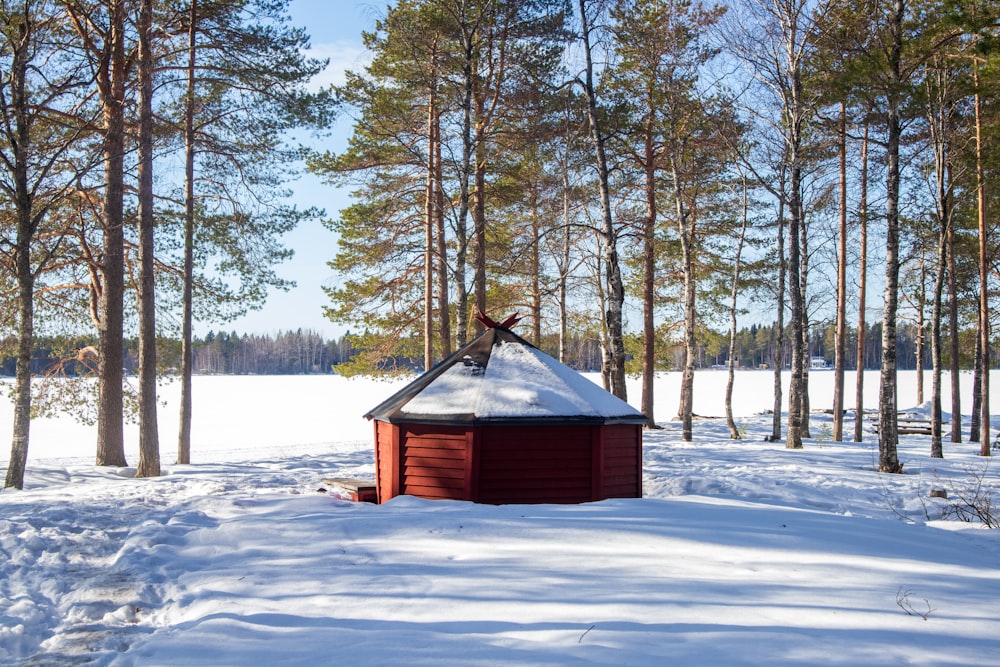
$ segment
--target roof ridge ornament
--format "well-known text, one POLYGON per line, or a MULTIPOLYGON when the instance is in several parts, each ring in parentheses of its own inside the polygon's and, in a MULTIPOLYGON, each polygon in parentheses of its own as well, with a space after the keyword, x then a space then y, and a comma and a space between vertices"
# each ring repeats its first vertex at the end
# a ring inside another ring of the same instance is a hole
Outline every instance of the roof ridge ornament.
POLYGON ((516 311, 500 323, 498 323, 487 315, 481 309, 477 309, 477 314, 474 319, 482 324, 487 328, 510 330, 521 318, 519 311, 516 311))

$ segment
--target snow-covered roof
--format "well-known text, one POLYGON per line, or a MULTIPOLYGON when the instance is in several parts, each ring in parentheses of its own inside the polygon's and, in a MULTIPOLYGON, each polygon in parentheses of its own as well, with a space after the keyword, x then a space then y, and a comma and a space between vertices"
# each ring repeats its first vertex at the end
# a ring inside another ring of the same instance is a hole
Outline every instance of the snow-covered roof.
POLYGON ((639 411, 567 366, 543 352, 507 329, 496 327, 487 329, 481 335, 366 414, 366 418, 392 422, 441 422, 450 423, 522 421, 568 421, 645 423, 646 419, 639 411))

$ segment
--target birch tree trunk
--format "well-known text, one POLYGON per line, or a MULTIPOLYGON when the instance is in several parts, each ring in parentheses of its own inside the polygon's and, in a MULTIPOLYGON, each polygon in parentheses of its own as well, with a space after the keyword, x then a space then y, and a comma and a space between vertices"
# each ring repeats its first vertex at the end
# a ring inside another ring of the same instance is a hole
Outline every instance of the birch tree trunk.
POLYGON ((901 57, 905 8, 904 0, 894 0, 890 27, 889 78, 886 99, 886 119, 887 133, 886 148, 887 170, 886 205, 886 251, 882 341, 882 355, 879 412, 879 472, 902 473, 902 467, 898 459, 897 358, 896 325, 898 302, 899 250, 900 143, 901 133, 901 57))
POLYGON ((744 176, 742 184, 743 188, 741 224, 734 262, 729 310, 730 328, 728 375, 725 397, 725 407, 727 424, 731 439, 742 439, 742 435, 737 427, 733 417, 732 398, 735 376, 735 362, 737 323, 737 302, 739 291, 739 286, 742 254, 748 223, 748 196, 746 180, 744 176))
POLYGON ((594 70, 590 32, 592 28, 587 13, 586 0, 579 0, 585 61, 585 76, 583 87, 587 102, 587 114, 591 137, 596 156, 601 207, 601 217, 599 231, 605 275, 606 293, 605 329, 607 338, 607 362, 605 372, 607 385, 611 393, 623 400, 627 400, 627 390, 625 382, 625 359, 623 325, 624 286, 617 246, 617 233, 614 227, 610 196, 610 173, 606 153, 603 130, 597 110, 597 96, 594 81, 594 70))

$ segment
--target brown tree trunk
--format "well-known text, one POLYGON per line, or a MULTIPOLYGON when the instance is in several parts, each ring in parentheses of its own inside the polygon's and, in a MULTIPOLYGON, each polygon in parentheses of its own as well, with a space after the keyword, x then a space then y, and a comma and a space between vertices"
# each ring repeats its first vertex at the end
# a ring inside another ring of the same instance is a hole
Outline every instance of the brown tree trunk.
POLYGON ((977 325, 977 336, 975 352, 974 369, 974 374, 969 438, 970 442, 979 442, 981 435, 981 411, 982 389, 981 346, 981 341, 978 334, 978 328, 982 326, 980 321, 977 325))
MULTIPOLYGON (((31 149, 31 134, 27 116, 26 74, 29 66, 28 55, 23 49, 14 48, 9 82, 10 95, 9 107, 15 123, 6 127, 8 143, 13 153, 11 177, 14 182, 14 206, 17 225, 16 240, 13 250, 17 287, 17 347, 15 373, 12 442, 4 486, 23 490, 29 442, 31 411, 31 370, 30 365, 34 343, 34 275, 31 262, 31 252, 35 229, 33 222, 33 205, 28 180, 28 159, 31 149)), ((27 46, 32 41, 29 34, 32 29, 28 7, 24 7, 23 21, 13 39, 16 44, 27 46)))
POLYGON ((925 335, 926 323, 925 319, 926 293, 926 263, 922 253, 919 260, 919 278, 916 309, 917 315, 915 338, 916 392, 916 401, 918 405, 924 404, 924 377, 925 355, 925 335))
POLYGON ((436 115, 436 93, 432 86, 429 96, 427 112, 427 143, 425 207, 424 287, 424 370, 430 370, 434 363, 434 319, 433 315, 434 301, 435 257, 436 250, 435 239, 435 207, 436 199, 435 186, 436 180, 434 134, 434 126, 436 115))
POLYGON ((184 247, 183 270, 181 376, 177 464, 190 464, 192 414, 193 332, 194 235, 195 231, 195 184, 194 179, 195 147, 194 119, 196 87, 197 22, 198 0, 191 0, 189 10, 187 81, 184 124, 185 165, 184 247))
POLYGON ((843 440, 845 363, 846 351, 846 300, 847 244, 847 181, 846 158, 847 145, 846 128, 846 103, 841 102, 839 136, 839 171, 840 183, 838 260, 837 269, 837 294, 833 413, 832 440, 838 442, 843 440))
POLYGON ((138 314, 139 318, 139 455, 136 477, 152 477, 161 475, 157 416, 156 385, 157 374, 156 357, 154 225, 153 214, 153 178, 152 131, 153 127, 152 102, 154 57, 151 50, 152 16, 152 0, 141 0, 138 25, 139 53, 139 103, 138 190, 139 212, 138 218, 139 258, 138 314))
POLYGON ((771 441, 777 441, 781 439, 781 423, 783 384, 782 379, 784 356, 785 327, 784 323, 785 303, 785 288, 787 277, 787 269, 785 253, 785 176, 786 170, 782 167, 780 171, 780 182, 779 191, 782 195, 778 198, 777 235, 777 250, 779 267, 777 290, 777 311, 775 351, 773 357, 774 368, 773 389, 773 408, 771 441))
POLYGON ((856 352, 857 360, 855 396, 855 427, 854 438, 855 442, 863 442, 864 392, 865 348, 866 328, 867 258, 868 238, 867 222, 868 199, 867 189, 868 167, 868 138, 869 126, 866 119, 864 127, 861 148, 861 157, 859 222, 860 228, 859 293, 857 344, 856 352))
POLYGON ((960 387, 961 360, 960 356, 958 310, 958 294, 955 267, 955 238, 954 225, 949 221, 948 230, 948 279, 950 303, 949 309, 950 349, 951 413, 951 442, 956 443, 962 442, 962 421, 960 387))
MULTIPOLYGON (((486 258, 486 216, 485 212, 486 196, 485 188, 486 180, 486 143, 477 136, 475 153, 476 157, 474 168, 473 215, 473 282, 474 304, 477 311, 486 312, 487 308, 486 297, 487 281, 486 258)), ((481 331, 485 327, 476 319, 475 324, 477 331, 481 331)))
POLYGON ((657 216, 656 157, 654 142, 653 116, 650 114, 645 127, 645 185, 646 213, 643 220, 642 234, 643 240, 642 258, 643 276, 643 353, 641 411, 647 418, 647 427, 656 428, 654 412, 654 390, 656 370, 655 311, 655 229, 657 216))
POLYGON ((973 71, 975 91, 974 102, 976 133, 976 160, 977 210, 979 241, 979 260, 978 264, 980 288, 979 309, 979 344, 981 348, 980 366, 981 382, 981 417, 980 452, 982 456, 991 456, 990 393, 990 321, 988 283, 990 263, 990 257, 988 253, 988 228, 986 218, 986 204, 985 181, 983 163, 983 152, 979 64, 977 60, 973 66, 973 71))
POLYGON ((123 404, 124 240, 123 215, 125 131, 124 118, 126 62, 125 51, 125 0, 109 0, 107 7, 109 28, 106 38, 110 56, 106 69, 99 74, 103 112, 105 179, 104 208, 102 224, 104 236, 98 325, 99 341, 97 428, 97 466, 127 466, 124 450, 123 417, 123 404))
POLYGON ((449 296, 449 272, 445 231, 445 207, 443 185, 443 172, 441 130, 441 116, 439 108, 435 114, 433 130, 433 140, 435 155, 435 193, 436 197, 435 214, 435 225, 437 249, 436 256, 437 261, 438 319, 439 332, 438 337, 442 347, 441 352, 442 358, 450 355, 452 351, 451 340, 451 318, 449 296))

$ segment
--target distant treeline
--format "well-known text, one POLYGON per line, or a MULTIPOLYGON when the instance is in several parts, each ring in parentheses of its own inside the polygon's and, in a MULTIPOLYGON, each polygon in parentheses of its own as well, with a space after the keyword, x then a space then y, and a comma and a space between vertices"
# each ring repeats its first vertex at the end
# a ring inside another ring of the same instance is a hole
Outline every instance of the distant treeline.
MULTIPOLYGON (((753 326, 739 330, 736 337, 736 358, 740 368, 774 368, 777 329, 775 325, 753 326)), ((918 350, 922 343, 918 338, 919 329, 911 324, 902 324, 897 329, 897 367, 901 370, 915 370, 918 365, 918 350)), ((835 363, 834 343, 835 327, 833 323, 813 325, 808 332, 808 350, 810 358, 821 358, 831 366, 835 363)), ((882 326, 879 322, 868 326, 864 336, 863 368, 872 369, 880 368, 882 348, 882 326)), ((729 339, 728 334, 708 333, 708 343, 703 346, 704 356, 699 359, 702 366, 728 364, 729 339)), ((972 368, 976 331, 959 331, 960 349, 964 355, 959 361, 962 368, 972 368)), ((857 339, 857 328, 848 328, 845 363, 847 369, 858 368, 857 339)), ((923 350, 922 365, 930 369, 929 335, 925 334, 922 342, 923 350)), ((788 368, 790 364, 790 352, 786 344, 781 355, 783 368, 788 368)), ((943 350, 946 363, 951 363, 947 344, 943 350)), ((998 358, 994 351, 992 358, 998 358)))
MULTIPOLYGON (((308 328, 266 335, 219 331, 194 339, 194 368, 196 374, 245 374, 272 375, 334 373, 335 366, 349 360, 358 353, 350 333, 331 340, 308 328)), ((57 374, 77 376, 93 372, 96 362, 93 337, 39 337, 33 354, 32 369, 36 375, 57 374)), ((776 327, 772 325, 754 325, 740 330, 737 335, 736 357, 740 368, 773 368, 776 356, 776 327)), ((566 364, 580 371, 599 371, 602 361, 600 344, 596 338, 577 337, 567 343, 566 364)), ((728 334, 706 331, 699 336, 698 368, 728 363, 728 334)), ((915 369, 917 365, 917 328, 909 324, 898 329, 898 363, 900 369, 915 369)), ((834 363, 832 339, 833 324, 814 326, 810 331, 809 355, 834 363)), ((864 368, 878 368, 881 362, 881 323, 869 327, 865 337, 864 368)), ((159 355, 163 374, 171 374, 179 367, 180 341, 172 339, 159 339, 159 355)), ((384 370, 422 370, 422 358, 387 358, 382 365, 384 370)), ((13 338, 3 341, 0 374, 11 377, 14 373, 13 338)), ((124 362, 127 373, 134 373, 137 367, 138 345, 135 339, 127 340, 124 362)), ((846 363, 848 369, 856 368, 856 330, 851 330, 846 363)), ((558 356, 557 336, 544 336, 539 347, 553 356, 558 356)), ((663 371, 678 368, 674 355, 666 354, 663 371)), ((962 350, 972 350, 974 332, 960 333, 960 339, 969 338, 969 345, 961 345, 962 350)), ((787 344, 780 355, 783 367, 790 367, 787 344)), ((971 367, 972 357, 960 359, 962 367, 971 367)), ((929 367, 929 353, 924 353, 924 368, 929 367)), ((680 350, 680 345, 667 342, 667 346, 680 350)))
MULTIPOLYGON (((314 330, 298 330, 265 335, 210 331, 206 336, 195 338, 193 353, 195 374, 292 374, 331 373, 334 366, 351 358, 350 333, 333 340, 327 340, 314 330)), ((35 375, 54 374, 77 376, 92 372, 96 366, 96 338, 56 336, 37 338, 32 360, 32 370, 35 375)), ((161 338, 158 342, 158 354, 163 373, 170 374, 180 366, 180 340, 161 338)), ((14 339, 3 342, 1 374, 9 376, 14 374, 14 339)), ((137 367, 138 343, 136 339, 126 339, 124 358, 126 372, 134 373, 137 367)))

